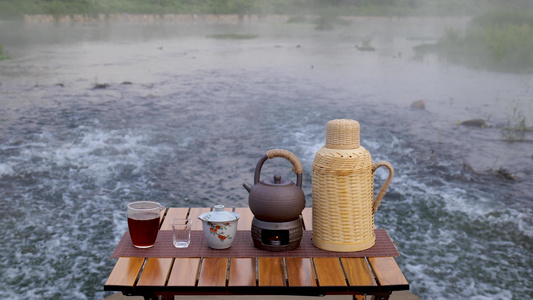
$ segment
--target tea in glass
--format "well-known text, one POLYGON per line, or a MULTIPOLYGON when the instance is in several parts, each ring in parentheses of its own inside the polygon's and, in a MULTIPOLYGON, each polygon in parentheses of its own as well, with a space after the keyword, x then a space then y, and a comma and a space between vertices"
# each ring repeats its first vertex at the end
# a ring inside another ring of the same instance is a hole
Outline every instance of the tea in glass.
POLYGON ((139 201, 128 204, 128 225, 131 239, 134 246, 138 248, 149 248, 154 245, 158 234, 160 223, 160 213, 164 206, 156 202, 146 201, 139 201))

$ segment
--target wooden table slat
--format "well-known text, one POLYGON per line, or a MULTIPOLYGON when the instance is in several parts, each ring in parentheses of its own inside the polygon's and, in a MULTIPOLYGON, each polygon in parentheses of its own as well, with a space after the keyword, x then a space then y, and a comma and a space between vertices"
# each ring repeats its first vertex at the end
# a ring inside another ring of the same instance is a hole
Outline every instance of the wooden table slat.
POLYGON ((228 262, 228 258, 214 257, 207 257, 202 260, 201 268, 199 276, 198 285, 200 287, 222 287, 226 285, 228 262))
POLYGON ((160 230, 172 230, 171 223, 173 218, 186 218, 189 211, 189 209, 187 208, 169 208, 167 211, 165 218, 162 225, 161 226, 160 230))
POLYGON ((252 287, 256 286, 256 269, 255 258, 231 258, 230 265, 228 284, 229 287, 236 286, 245 286, 252 287))
POLYGON ((165 286, 167 280, 170 272, 173 260, 172 258, 147 258, 144 268, 138 281, 137 286, 165 286))
POLYGON ((211 210, 211 208, 201 208, 195 207, 190 209, 189 214, 189 218, 194 221, 192 221, 191 231, 192 230, 203 230, 203 228, 202 221, 198 219, 198 216, 206 212, 212 211, 211 210))
POLYGON ((353 287, 377 287, 377 284, 375 280, 371 270, 365 258, 341 258, 341 262, 349 285, 353 287))
POLYGON ((236 208, 235 211, 237 213, 241 216, 238 222, 238 226, 237 229, 240 230, 251 230, 252 221, 254 216, 251 211, 250 208, 247 207, 243 208, 236 208))
POLYGON ((170 276, 168 281, 167 286, 177 286, 186 287, 184 286, 192 287, 196 285, 198 270, 200 262, 200 258, 175 258, 170 276))
POLYGON ((296 287, 308 287, 317 285, 312 263, 310 258, 290 257, 285 258, 286 263, 288 282, 288 286, 296 287))
POLYGON ((160 213, 160 226, 161 226, 165 216, 168 209, 169 208, 164 208, 160 213))
POLYGON ((143 265, 145 259, 138 257, 120 257, 117 261, 109 277, 106 282, 105 286, 116 286, 133 287, 135 283, 143 265))
POLYGON ((303 218, 304 228, 306 230, 312 230, 312 208, 308 207, 305 207, 301 214, 303 218))
POLYGON ((406 286, 408 289, 408 283, 406 279, 402 273, 394 258, 392 257, 369 257, 368 259, 369 263, 372 268, 380 286, 406 286))
POLYGON ((258 257, 258 278, 259 286, 279 286, 285 286, 285 270, 283 260, 283 258, 279 257, 258 257))
POLYGON ((338 258, 330 257, 322 257, 318 258, 313 258, 319 286, 346 286, 346 280, 340 263, 338 258))

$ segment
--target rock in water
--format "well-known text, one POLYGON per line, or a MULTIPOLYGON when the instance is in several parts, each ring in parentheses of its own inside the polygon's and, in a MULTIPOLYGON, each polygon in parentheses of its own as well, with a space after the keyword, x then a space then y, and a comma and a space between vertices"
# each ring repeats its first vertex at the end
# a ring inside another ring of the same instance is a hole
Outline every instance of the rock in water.
POLYGON ((424 100, 416 100, 418 101, 414 101, 411 105, 411 108, 421 109, 425 109, 426 105, 426 101, 424 100))
POLYGON ((102 84, 97 83, 97 85, 96 83, 93 87, 93 89, 105 89, 109 87, 109 85, 104 83, 102 84))
POLYGON ((500 168, 500 169, 496 171, 496 174, 505 179, 510 180, 517 181, 518 179, 518 177, 516 175, 501 167, 500 168))
POLYGON ((488 127, 487 123, 482 119, 471 119, 473 120, 469 120, 461 122, 460 125, 470 126, 475 127, 480 127, 485 128, 483 127, 488 127))

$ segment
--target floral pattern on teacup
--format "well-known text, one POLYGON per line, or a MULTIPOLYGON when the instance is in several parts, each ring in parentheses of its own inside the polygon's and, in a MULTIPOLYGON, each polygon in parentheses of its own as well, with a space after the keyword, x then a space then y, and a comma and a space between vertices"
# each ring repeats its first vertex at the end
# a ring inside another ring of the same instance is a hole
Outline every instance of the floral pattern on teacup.
POLYGON ((233 239, 233 237, 225 232, 226 231, 228 227, 232 227, 230 223, 222 223, 224 224, 219 223, 207 222, 210 228, 210 234, 217 236, 220 242, 224 242, 227 239, 233 239))

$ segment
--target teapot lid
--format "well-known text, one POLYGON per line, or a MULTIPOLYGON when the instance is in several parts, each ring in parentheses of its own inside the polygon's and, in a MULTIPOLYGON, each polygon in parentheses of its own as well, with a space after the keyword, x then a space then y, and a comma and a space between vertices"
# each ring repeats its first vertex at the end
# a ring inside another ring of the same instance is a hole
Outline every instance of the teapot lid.
POLYGON ((336 119, 328 122, 326 129, 326 143, 325 147, 332 149, 356 149, 360 147, 360 127, 359 122, 349 119, 336 119))
POLYGON ((198 218, 205 221, 214 222, 227 222, 237 220, 240 218, 239 214, 233 212, 225 211, 224 209, 224 205, 215 205, 214 207, 215 211, 208 212, 201 214, 198 218))
POLYGON ((271 186, 283 186, 290 185, 294 184, 293 181, 287 179, 283 179, 282 180, 281 175, 274 175, 273 178, 268 178, 261 181, 263 184, 271 186))

